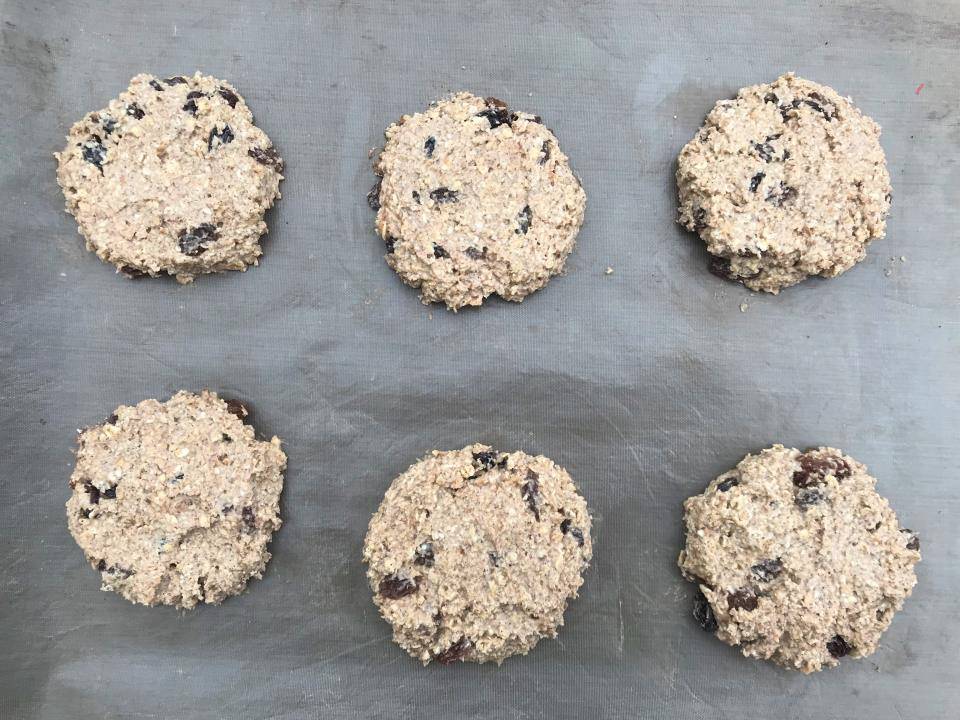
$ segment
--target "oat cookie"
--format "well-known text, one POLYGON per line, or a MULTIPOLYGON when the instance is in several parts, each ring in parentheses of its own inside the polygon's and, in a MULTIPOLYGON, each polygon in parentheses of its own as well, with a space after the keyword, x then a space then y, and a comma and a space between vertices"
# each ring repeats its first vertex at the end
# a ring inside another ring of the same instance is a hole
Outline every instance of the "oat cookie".
POLYGON ((102 110, 90 113, 71 127, 66 148, 58 155, 58 181, 64 192, 67 210, 75 217, 88 248, 129 276, 172 274, 183 284, 204 273, 243 269, 258 262, 261 235, 267 231, 263 213, 278 199, 283 163, 266 134, 254 125, 252 114, 236 89, 227 82, 197 73, 192 77, 177 76, 163 79, 144 74, 133 77, 129 88, 102 110))
POLYGON ((885 235, 885 219, 891 203, 891 185, 880 140, 880 127, 834 90, 788 73, 769 84, 743 88, 735 99, 718 102, 695 138, 684 147, 678 159, 679 223, 700 234, 713 258, 709 269, 717 275, 741 282, 752 290, 776 293, 813 275, 836 277, 864 258, 868 243, 885 235))
POLYGON ((531 456, 521 452, 501 453, 479 443, 457 451, 434 451, 394 480, 368 528, 363 555, 375 602, 384 618, 393 625, 394 640, 421 662, 502 661, 511 655, 528 653, 542 637, 555 637, 569 599, 576 595, 592 553, 591 519, 586 505, 566 471, 544 456, 531 456))
POLYGON ((504 103, 494 98, 480 98, 464 92, 435 103, 424 112, 405 116, 385 130, 386 144, 373 169, 381 178, 367 198, 377 212, 376 228, 387 245, 386 261, 407 284, 420 289, 423 303, 443 301, 453 311, 465 306, 479 306, 491 293, 518 302, 562 272, 583 220, 586 196, 552 132, 535 115, 510 111, 504 103))
POLYGON ((280 525, 279 502, 287 459, 276 436, 270 442, 256 440, 253 427, 245 423, 247 409, 238 401, 224 401, 211 391, 198 393, 180 392, 166 402, 146 400, 135 406, 121 406, 103 424, 80 431, 76 467, 70 479, 72 494, 66 505, 69 529, 92 566, 101 574, 103 590, 113 590, 132 602, 150 605, 166 604, 189 609, 202 602, 216 604, 244 589, 250 576, 260 578, 271 556, 266 547, 280 525))
POLYGON ((745 656, 772 660, 780 665, 807 673, 837 665, 841 657, 866 657, 875 651, 881 636, 917 581, 913 567, 920 559, 918 535, 901 527, 887 500, 878 495, 865 466, 836 449, 824 447, 803 452, 777 445, 742 460, 737 467, 714 480, 703 494, 685 500, 686 547, 678 560, 684 576, 700 586, 693 613, 700 625, 730 645, 739 646, 745 656))

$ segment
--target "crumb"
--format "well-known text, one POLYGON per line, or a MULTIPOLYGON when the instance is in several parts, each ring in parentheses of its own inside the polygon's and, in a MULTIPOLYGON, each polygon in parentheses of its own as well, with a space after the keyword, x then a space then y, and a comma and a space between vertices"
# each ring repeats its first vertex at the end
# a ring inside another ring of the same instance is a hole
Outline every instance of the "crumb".
POLYGON ((615 270, 611 267, 609 266, 605 269, 604 274, 607 275, 612 275, 614 271, 615 270))
POLYGON ((905 256, 900 256, 900 258, 899 258, 901 263, 905 263, 907 260, 905 256))
POLYGON ((892 270, 888 268, 884 271, 884 275, 889 278, 892 274, 892 270))
POLYGON ((741 313, 745 313, 749 307, 748 303, 746 301, 742 301, 744 302, 741 302, 739 308, 741 313))

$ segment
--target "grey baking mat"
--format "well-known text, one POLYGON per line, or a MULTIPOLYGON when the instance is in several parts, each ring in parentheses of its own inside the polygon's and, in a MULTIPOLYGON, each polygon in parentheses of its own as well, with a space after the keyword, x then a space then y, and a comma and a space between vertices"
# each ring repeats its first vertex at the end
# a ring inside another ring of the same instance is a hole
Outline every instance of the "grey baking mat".
POLYGON ((0 97, 2 198, 0 376, 0 718, 668 718, 955 719, 960 701, 960 535, 957 531, 958 325, 960 146, 960 8, 956 2, 528 2, 524 3, 210 2, 2 2, 0 97), (747 453, 778 441, 799 447, 833 443, 868 464, 905 525, 921 532, 924 556, 917 589, 873 656, 809 678, 744 658, 697 628, 690 616, 691 589, 674 568, 681 541, 680 502, 747 453), (421 667, 394 645, 370 600, 359 555, 366 523, 392 477, 429 449, 460 447, 475 440, 547 454, 569 468, 595 513, 595 559, 557 641, 544 641, 528 656, 494 666, 421 667), (104 592, 65 528, 64 510, 76 428, 99 421, 119 404, 204 386, 251 401, 259 430, 283 437, 290 458, 280 530, 265 578, 225 604, 192 612, 140 607, 104 592), (71 122, 116 96, 136 72, 189 73, 197 69, 235 82, 288 163, 262 266, 178 287, 174 281, 125 281, 84 249, 55 182, 53 159, 71 122), (373 181, 367 154, 389 122, 456 88, 492 95, 539 114, 555 130, 589 194, 587 218, 567 274, 519 305, 496 301, 458 315, 423 306, 386 266, 364 197, 373 181), (674 158, 717 99, 791 69, 847 93, 883 126, 895 196, 886 239, 873 245, 867 260, 838 280, 808 282, 777 297, 756 296, 707 274, 705 251, 675 224, 674 158))

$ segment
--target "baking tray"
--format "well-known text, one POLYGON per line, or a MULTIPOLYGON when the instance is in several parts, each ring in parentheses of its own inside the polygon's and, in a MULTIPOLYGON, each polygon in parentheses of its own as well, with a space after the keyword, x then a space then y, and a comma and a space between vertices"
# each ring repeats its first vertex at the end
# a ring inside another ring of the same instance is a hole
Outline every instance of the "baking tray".
POLYGON ((0 485, 0 715, 4 718, 694 718, 937 719, 958 717, 960 542, 957 532, 958 260, 960 6, 954 2, 447 2, 7 2, 0 3, 2 159, 0 485), (778 441, 796 447, 832 443, 868 464, 905 525, 920 531, 924 546, 918 587, 872 657, 806 678, 744 657, 699 630, 689 615, 692 590, 674 567, 681 544, 681 501, 745 455, 778 441), (546 454, 570 470, 595 514, 595 558, 558 638, 497 666, 422 667, 393 644, 370 599, 359 554, 366 524, 391 479, 431 448, 459 448, 472 441, 546 454), (64 515, 76 428, 99 421, 119 404, 205 387, 250 401, 260 432, 283 437, 289 457, 280 530, 265 577, 222 605, 188 612, 136 606, 105 592, 67 531, 64 515), (114 98, 138 71, 169 75, 199 70, 235 82, 288 163, 261 267, 179 286, 171 280, 127 282, 85 250, 55 181, 54 153, 74 120, 114 98), (386 266, 364 196, 373 182, 368 155, 389 122, 459 88, 497 97, 541 115, 558 136, 588 194, 587 217, 567 273, 519 305, 498 301, 458 314, 423 306, 386 266), (833 85, 880 123, 895 189, 887 239, 873 245, 866 261, 837 280, 808 282, 771 298, 710 276, 702 244, 675 225, 674 159, 716 100, 788 70, 833 85))

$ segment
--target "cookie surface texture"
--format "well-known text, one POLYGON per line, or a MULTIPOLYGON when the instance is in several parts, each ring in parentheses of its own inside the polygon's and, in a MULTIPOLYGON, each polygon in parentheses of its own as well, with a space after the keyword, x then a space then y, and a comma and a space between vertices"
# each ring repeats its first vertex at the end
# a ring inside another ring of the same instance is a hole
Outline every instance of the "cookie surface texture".
POLYGON ((702 627, 730 645, 739 646, 745 656, 771 660, 780 665, 807 673, 837 665, 843 657, 860 658, 874 653, 882 635, 916 583, 914 566, 920 559, 918 535, 900 525, 887 500, 878 495, 865 466, 836 449, 824 447, 803 452, 777 445, 742 460, 737 467, 714 480, 703 493, 685 501, 686 546, 678 561, 684 576, 700 586, 693 614, 702 627))
POLYGON ((478 443, 457 451, 434 451, 394 480, 369 526, 363 553, 374 601, 385 619, 393 626, 394 640, 421 662, 492 661, 499 663, 509 656, 528 653, 542 637, 555 637, 569 599, 576 595, 592 553, 591 519, 586 505, 567 472, 547 458, 518 452, 501 453, 478 443))
POLYGON ((115 591, 130 601, 150 605, 164 604, 189 609, 202 602, 216 604, 244 589, 250 577, 260 578, 271 555, 266 548, 274 532, 280 527, 279 504, 286 459, 279 440, 257 441, 253 427, 245 423, 247 409, 236 401, 225 401, 205 390, 199 394, 180 392, 166 402, 148 399, 134 406, 122 406, 104 423, 79 432, 76 466, 70 480, 72 495, 66 504, 69 530, 102 578, 102 589, 115 591))
POLYGON ((583 220, 586 196, 553 134, 535 115, 511 111, 502 101, 461 93, 432 104, 425 112, 405 116, 385 130, 386 143, 373 169, 381 178, 367 198, 377 213, 376 227, 387 248, 386 260, 407 284, 419 289, 424 303, 443 302, 451 309, 479 305, 493 293, 507 300, 520 301, 562 272, 583 220))
POLYGON ((253 117, 243 98, 229 83, 198 73, 191 77, 177 76, 163 79, 144 74, 134 77, 128 89, 104 109, 88 114, 70 129, 66 148, 58 155, 58 181, 63 190, 68 211, 75 217, 88 249, 130 277, 168 273, 186 284, 199 274, 244 269, 257 263, 261 254, 260 237, 268 230, 263 215, 278 197, 283 164, 267 135, 253 124, 253 117))
POLYGON ((710 268, 714 274, 743 283, 748 289, 776 293, 811 276, 836 277, 864 259, 868 243, 885 235, 885 219, 891 203, 890 179, 880 141, 880 127, 834 90, 787 73, 772 83, 742 88, 735 99, 718 102, 695 138, 681 150, 676 175, 679 193, 679 222, 688 230, 699 233, 712 257, 710 268))

